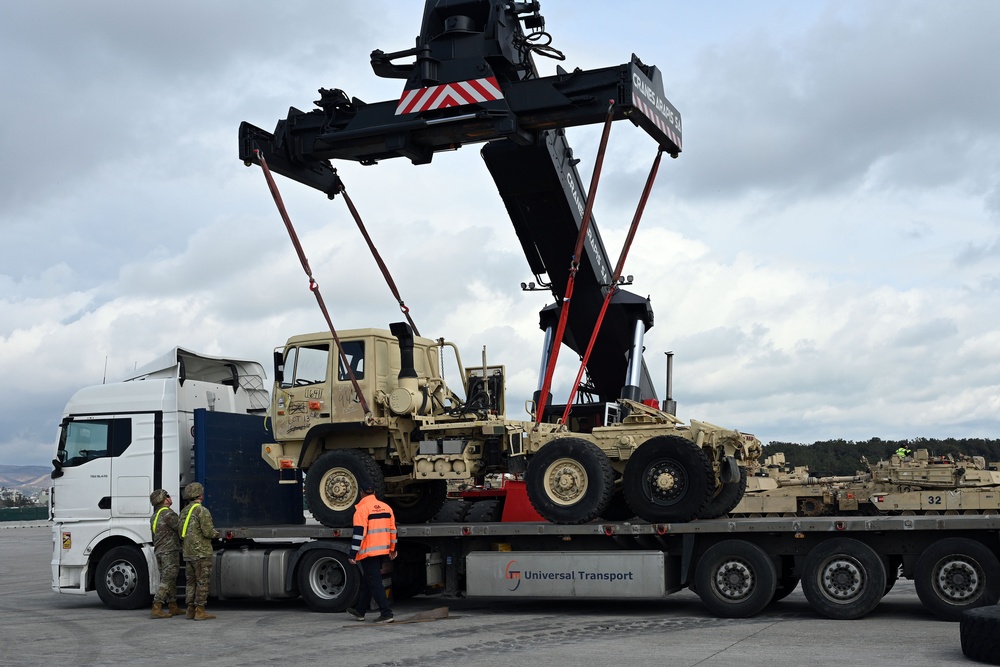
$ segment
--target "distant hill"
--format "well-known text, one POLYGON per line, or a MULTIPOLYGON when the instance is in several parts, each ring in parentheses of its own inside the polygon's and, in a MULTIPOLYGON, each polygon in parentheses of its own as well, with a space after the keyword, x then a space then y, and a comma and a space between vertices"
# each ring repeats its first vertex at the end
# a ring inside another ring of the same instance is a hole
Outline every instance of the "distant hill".
POLYGON ((27 495, 40 489, 46 489, 50 486, 51 480, 50 476, 51 466, 28 466, 0 465, 0 487, 15 489, 27 495))

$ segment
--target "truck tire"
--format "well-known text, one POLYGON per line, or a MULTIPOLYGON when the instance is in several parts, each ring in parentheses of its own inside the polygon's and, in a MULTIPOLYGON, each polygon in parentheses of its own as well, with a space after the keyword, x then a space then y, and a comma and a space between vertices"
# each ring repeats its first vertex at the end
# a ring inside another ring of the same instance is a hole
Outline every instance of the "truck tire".
POLYGON ((311 609, 320 612, 342 612, 354 603, 359 592, 361 573, 357 566, 350 563, 347 554, 337 550, 318 548, 307 551, 300 561, 297 569, 296 578, 300 595, 311 609))
POLYGON ((725 540, 712 546, 699 558, 695 574, 695 590, 705 605, 717 616, 725 618, 747 618, 756 615, 772 601, 777 585, 776 567, 770 557, 757 545, 741 540, 725 540))
POLYGON ((478 523, 497 522, 501 521, 503 511, 503 507, 500 501, 496 499, 490 500, 483 500, 472 502, 465 520, 471 523, 478 523))
POLYGON ((924 606, 941 619, 951 621, 960 621, 965 610, 995 604, 1000 596, 1000 564, 993 552, 979 542, 965 538, 946 538, 933 543, 921 555, 917 561, 914 573, 914 583, 917 594, 924 606))
POLYGON ((960 637, 963 654, 970 659, 989 664, 1000 665, 1000 604, 975 608, 963 612, 960 622, 960 637))
POLYGON ((447 500, 442 507, 431 520, 432 523, 461 523, 465 518, 472 504, 468 501, 464 500, 447 500))
POLYGON ((623 474, 623 489, 628 503, 636 515, 649 522, 687 522, 697 517, 707 505, 716 486, 713 469, 704 451, 687 439, 677 436, 657 436, 639 446, 629 458, 623 474))
POLYGON ((434 480, 430 481, 416 481, 402 485, 398 491, 394 488, 389 490, 389 494, 386 498, 388 504, 392 507, 397 523, 404 524, 425 523, 434 517, 440 510, 447 500, 448 486, 446 480, 434 480), (391 495, 398 492, 403 495, 391 495))
POLYGON ((873 549, 864 543, 850 538, 835 538, 819 543, 806 555, 801 582, 803 591, 812 608, 822 615, 832 619, 845 620, 860 618, 872 611, 882 599, 886 584, 886 576, 883 561, 873 549))
POLYGON ((144 554, 135 546, 119 546, 111 549, 99 559, 95 575, 95 587, 102 602, 109 608, 120 610, 128 610, 148 607, 151 603, 150 585, 148 568, 144 554))
POLYGON ((367 484, 373 484, 377 497, 384 498, 386 487, 383 474, 374 459, 365 452, 353 449, 326 450, 310 467, 305 477, 306 498, 310 511, 319 522, 329 527, 343 527, 352 525, 354 508, 360 497, 360 489, 367 484))
POLYGON ((714 519, 726 515, 735 508, 743 497, 747 484, 747 468, 740 466, 739 471, 739 479, 733 482, 723 483, 719 492, 697 516, 701 519, 714 519))
POLYGON ((586 523, 600 516, 610 501, 614 486, 613 470, 606 454, 594 444, 580 438, 567 437, 554 440, 540 448, 531 458, 525 475, 526 491, 532 505, 541 516, 552 523, 565 524, 575 524, 586 523))

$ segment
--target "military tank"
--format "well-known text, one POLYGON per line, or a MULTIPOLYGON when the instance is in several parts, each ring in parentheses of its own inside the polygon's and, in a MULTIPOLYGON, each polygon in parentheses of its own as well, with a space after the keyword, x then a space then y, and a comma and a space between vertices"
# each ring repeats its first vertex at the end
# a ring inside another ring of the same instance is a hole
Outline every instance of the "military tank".
POLYGON ((873 464, 862 458, 864 469, 853 476, 832 476, 818 477, 810 474, 807 467, 789 465, 781 453, 770 456, 750 475, 745 496, 730 514, 736 516, 812 516, 835 515, 1000 514, 1000 464, 987 462, 980 456, 955 455, 931 456, 927 449, 918 449, 906 456, 892 455, 873 464))

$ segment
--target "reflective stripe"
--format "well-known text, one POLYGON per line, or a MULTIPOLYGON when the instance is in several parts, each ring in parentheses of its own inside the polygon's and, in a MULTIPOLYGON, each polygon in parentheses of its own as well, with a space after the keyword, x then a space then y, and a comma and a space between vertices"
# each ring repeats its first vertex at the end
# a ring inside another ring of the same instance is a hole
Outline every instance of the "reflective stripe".
POLYGON ((154 536, 156 532, 156 528, 159 516, 162 512, 168 509, 167 507, 163 507, 158 510, 153 519, 152 526, 152 533, 154 536))
POLYGON ((194 502, 189 506, 187 516, 183 525, 181 533, 182 538, 186 537, 187 528, 194 509, 200 503, 194 502))

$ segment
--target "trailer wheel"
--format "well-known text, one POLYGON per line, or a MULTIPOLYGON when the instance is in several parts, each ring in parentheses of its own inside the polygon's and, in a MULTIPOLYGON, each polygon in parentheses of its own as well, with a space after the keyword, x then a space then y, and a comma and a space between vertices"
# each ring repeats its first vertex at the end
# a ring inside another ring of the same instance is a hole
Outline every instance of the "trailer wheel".
POLYGON ((993 605, 966 610, 962 615, 960 622, 960 637, 963 654, 970 659, 989 664, 1000 665, 1000 605, 993 605))
POLYGON ((348 556, 344 553, 333 549, 312 549, 305 553, 298 566, 296 577, 300 595, 311 609, 321 612, 341 612, 353 604, 357 597, 360 585, 360 569, 355 565, 350 564, 348 556))
POLYGON ((748 618, 763 610, 771 601, 777 586, 776 568, 769 556, 757 545, 741 540, 725 540, 709 548, 699 560, 695 575, 696 580, 695 589, 704 604, 717 616, 727 618, 748 618))
POLYGON ((924 606, 941 619, 952 621, 960 621, 965 610, 995 604, 1000 594, 1000 565, 996 556, 986 547, 980 543, 966 538, 946 538, 931 544, 921 555, 917 561, 914 573, 914 583, 917 594, 924 606))
POLYGON ((319 522, 330 527, 340 527, 352 525, 354 505, 358 502, 362 485, 373 484, 377 496, 384 497, 386 489, 384 477, 378 465, 370 455, 359 450, 348 449, 326 451, 310 467, 305 477, 306 497, 310 511, 319 522))
POLYGON ((614 489, 613 469, 606 454, 594 444, 582 439, 569 437, 554 440, 543 446, 531 457, 525 476, 526 489, 531 504, 539 514, 552 523, 567 524, 585 523, 598 517, 607 507, 614 489))
POLYGON ((636 515, 649 522, 686 522, 696 518, 709 502, 715 487, 715 477, 711 464, 703 450, 690 441, 678 436, 657 436, 642 444, 629 458, 623 474, 623 487, 626 499, 636 515))
POLYGON ((138 548, 131 546, 120 546, 110 549, 98 562, 95 577, 95 586, 101 600, 109 608, 121 610, 139 609, 150 605, 151 599, 148 567, 144 556, 138 548))
POLYGON ((388 503, 392 508, 397 522, 402 524, 409 523, 425 523, 435 516, 447 500, 448 486, 446 480, 433 480, 431 481, 415 481, 393 486, 388 492, 386 499, 388 503))
POLYGON ((747 468, 740 466, 739 471, 739 479, 733 482, 723 483, 718 493, 698 515, 699 519, 713 519, 726 515, 737 506, 744 495, 747 484, 747 468))
POLYGON ((850 538, 835 538, 816 545, 806 556, 801 583, 805 596, 814 610, 829 618, 843 620, 860 618, 873 610, 882 598, 886 584, 885 569, 881 558, 865 543, 850 538))

